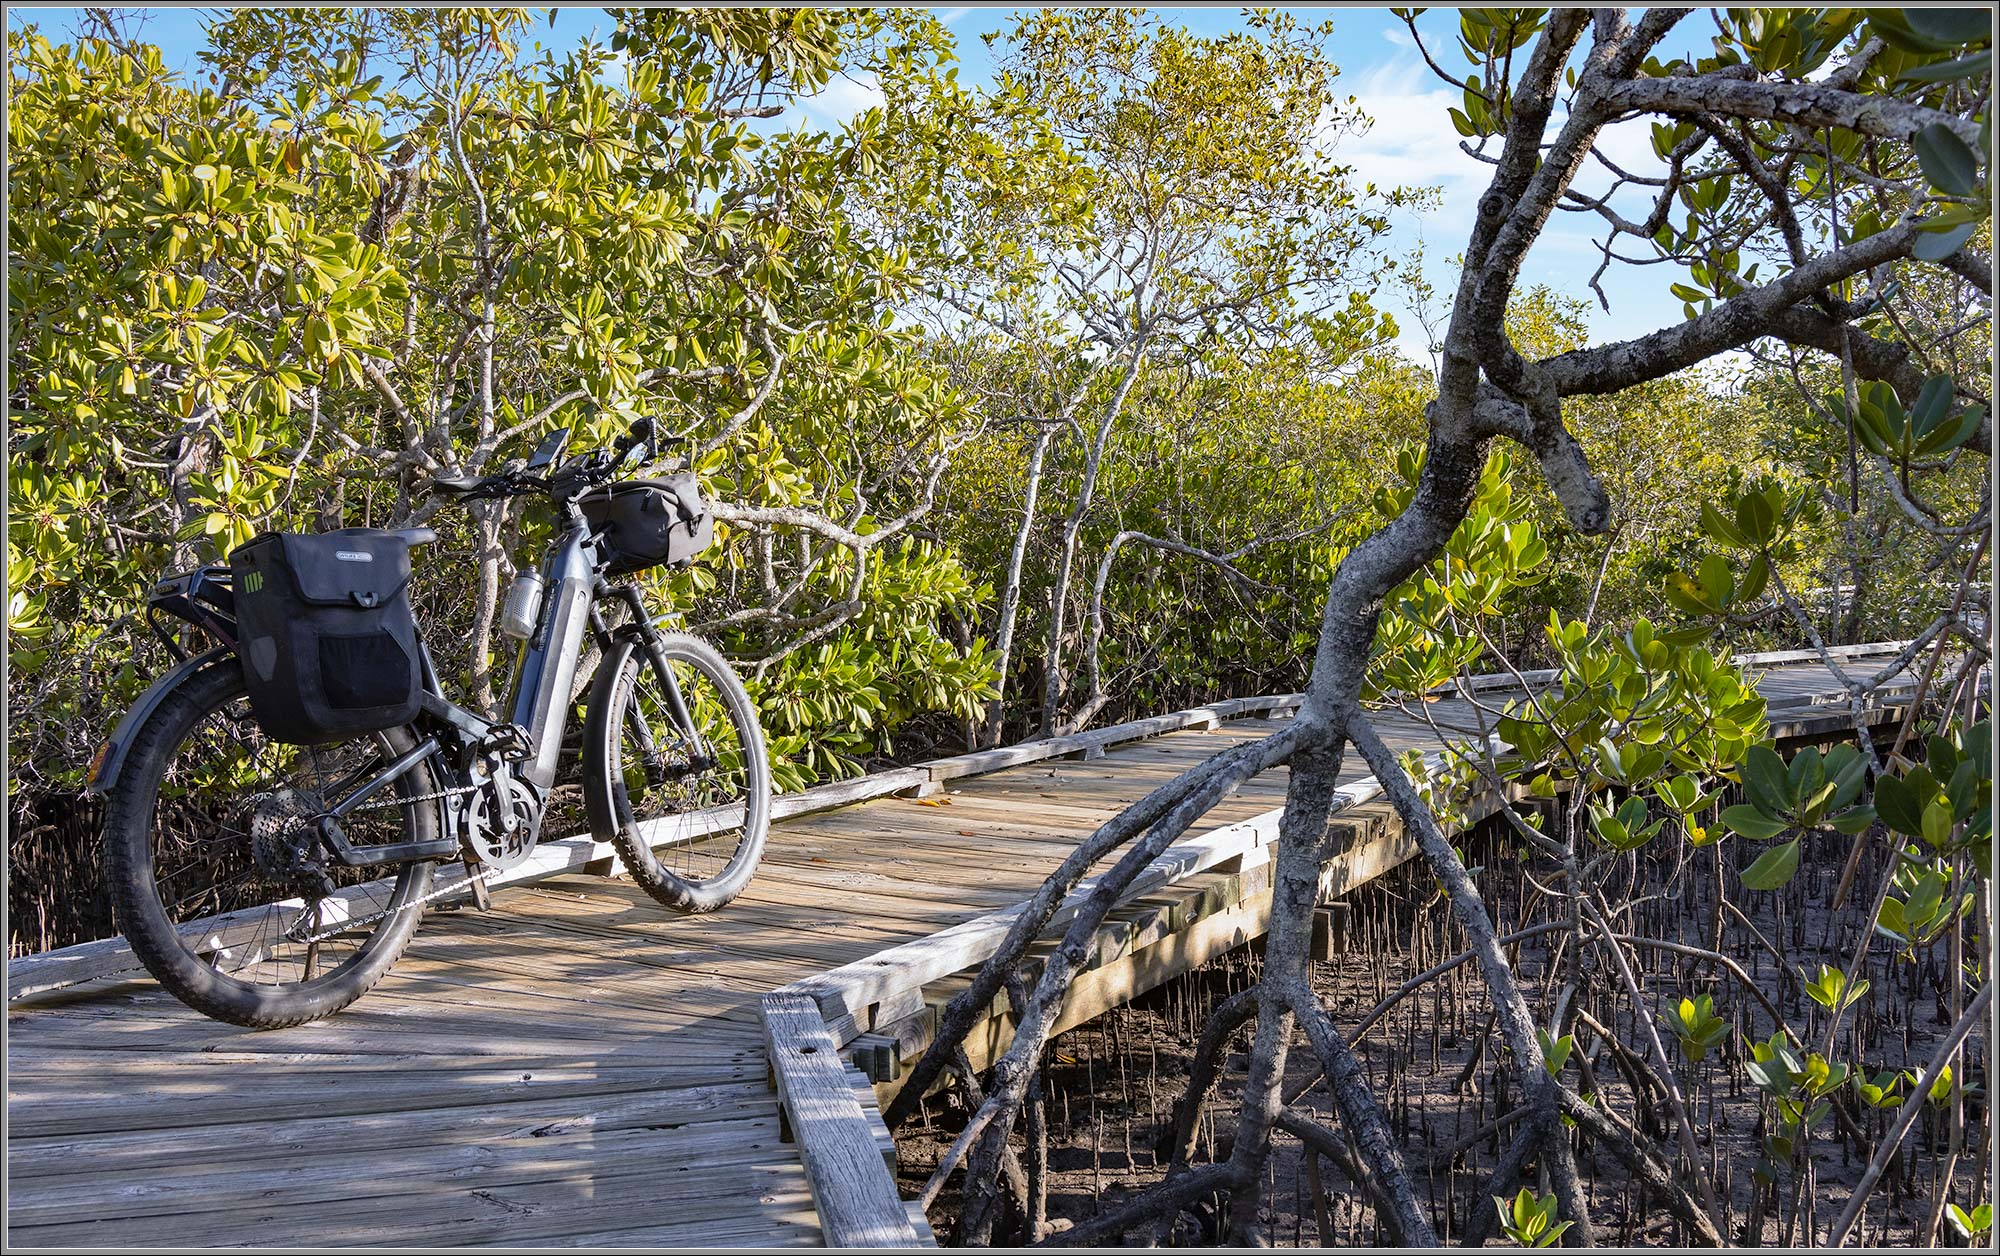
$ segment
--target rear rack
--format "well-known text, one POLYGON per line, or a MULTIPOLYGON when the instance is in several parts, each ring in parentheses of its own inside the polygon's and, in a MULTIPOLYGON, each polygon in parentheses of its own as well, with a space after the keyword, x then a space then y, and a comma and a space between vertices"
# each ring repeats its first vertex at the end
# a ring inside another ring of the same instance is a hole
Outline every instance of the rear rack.
POLYGON ((145 613, 148 626, 180 661, 189 657, 188 652, 162 622, 162 616, 168 616, 193 625, 224 645, 235 646, 236 640, 232 579, 230 569, 223 565, 211 565, 163 577, 148 593, 145 613))

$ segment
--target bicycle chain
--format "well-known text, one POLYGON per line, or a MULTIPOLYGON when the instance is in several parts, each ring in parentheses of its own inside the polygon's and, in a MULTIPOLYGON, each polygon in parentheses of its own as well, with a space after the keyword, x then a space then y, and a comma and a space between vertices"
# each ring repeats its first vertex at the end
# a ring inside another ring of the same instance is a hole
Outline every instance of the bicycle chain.
POLYGON ((409 797, 396 797, 380 802, 368 802, 354 808, 350 813, 364 811, 395 808, 413 804, 471 794, 476 792, 484 786, 474 785, 441 790, 409 797))
MULTIPOLYGON (((338 926, 307 936, 293 935, 290 930, 308 918, 309 913, 302 912, 297 923, 287 929, 280 941, 301 942, 311 945, 346 932, 372 925, 392 915, 422 907, 435 899, 464 890, 491 877, 495 870, 487 868, 478 874, 436 889, 398 908, 381 910, 369 915, 343 921, 338 926)), ((406 798, 397 798, 383 803, 367 803, 353 809, 359 811, 396 807, 477 793, 484 786, 475 785, 445 789, 406 798)))
MULTIPOLYGON (((366 916, 345 920, 337 926, 309 936, 287 936, 280 940, 300 942, 310 945, 365 926, 370 926, 393 915, 419 908, 436 899, 468 889, 476 883, 483 883, 495 874, 495 869, 485 869, 478 874, 436 889, 398 908, 386 908, 366 916)), ((307 913, 301 912, 300 921, 307 919, 307 913)))

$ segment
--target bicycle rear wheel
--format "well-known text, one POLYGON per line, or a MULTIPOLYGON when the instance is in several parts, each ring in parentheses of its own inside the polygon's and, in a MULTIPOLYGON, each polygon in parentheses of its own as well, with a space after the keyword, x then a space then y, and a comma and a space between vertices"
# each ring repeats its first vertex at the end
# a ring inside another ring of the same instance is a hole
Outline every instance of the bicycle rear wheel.
POLYGON ((763 850, 770 812, 771 777, 755 706, 740 680, 713 646, 683 633, 660 634, 661 653, 699 734, 694 737, 674 714, 665 679, 640 641, 623 638, 606 651, 593 687, 585 734, 586 799, 593 834, 612 843, 636 882, 661 904, 682 912, 709 912, 732 901, 748 885, 763 850))
MULTIPOLYGON (((347 1006, 380 981, 417 928, 434 865, 420 861, 392 869, 350 869, 321 860, 310 821, 416 744, 412 731, 401 728, 329 745, 300 747, 266 739, 250 712, 240 669, 229 660, 186 677, 137 731, 108 805, 104 838, 107 880, 116 922, 143 965, 176 997, 209 1017, 256 1028, 281 1028, 320 1018, 347 1006)), ((347 839, 358 847, 434 839, 439 829, 434 779, 427 763, 418 763, 342 822, 347 839)))

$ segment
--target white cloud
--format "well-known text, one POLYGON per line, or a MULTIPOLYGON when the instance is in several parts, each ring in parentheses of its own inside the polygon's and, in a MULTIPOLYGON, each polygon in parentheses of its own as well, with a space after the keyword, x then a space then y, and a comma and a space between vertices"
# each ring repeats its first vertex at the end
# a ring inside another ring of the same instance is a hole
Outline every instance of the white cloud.
POLYGON ((864 71, 855 75, 843 74, 835 76, 821 93, 809 99, 808 108, 819 115, 843 121, 867 109, 883 105, 885 97, 874 75, 864 71))
POLYGON ((862 111, 885 104, 886 99, 873 73, 864 72, 837 74, 821 92, 813 96, 796 98, 782 117, 776 120, 772 130, 836 130, 862 111))
POLYGON ((1489 180, 1491 168, 1461 150, 1447 110, 1460 104, 1461 94, 1445 87, 1415 55, 1407 55, 1373 68, 1352 85, 1357 105, 1372 121, 1365 132, 1340 136, 1332 156, 1355 169, 1356 177, 1381 189, 1433 187, 1441 190, 1442 204, 1419 216, 1434 237, 1462 237, 1471 224, 1477 196, 1489 180))

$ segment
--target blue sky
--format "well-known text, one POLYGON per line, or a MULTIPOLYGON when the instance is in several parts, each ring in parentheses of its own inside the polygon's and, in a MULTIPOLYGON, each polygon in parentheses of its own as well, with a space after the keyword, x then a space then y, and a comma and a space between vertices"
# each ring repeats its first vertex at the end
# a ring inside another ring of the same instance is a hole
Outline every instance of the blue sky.
MULTIPOLYGON (((1461 251, 1470 229, 1476 198, 1486 184, 1487 168, 1459 151, 1446 111, 1460 96, 1426 68, 1403 23, 1384 8, 1294 8, 1303 25, 1333 19, 1333 57, 1343 72, 1337 89, 1354 96, 1373 121, 1367 133, 1343 139, 1335 155, 1377 186, 1431 186, 1441 189, 1441 204, 1434 210, 1395 217, 1392 246, 1405 249, 1423 243, 1428 277, 1446 295, 1456 283, 1450 259, 1461 251)), ((1592 330, 1600 338, 1628 338, 1681 318, 1680 305, 1664 292, 1670 276, 1661 268, 1613 267, 1602 283, 1612 308, 1601 310, 1587 284, 1599 261, 1592 228, 1596 216, 1558 213, 1528 258, 1522 273, 1526 284, 1542 283, 1590 302, 1592 330)), ((993 63, 979 35, 1003 28, 1015 6, 938 6, 937 13, 958 38, 961 83, 990 83, 993 63)), ((204 9, 143 9, 138 35, 160 46, 167 65, 197 73, 204 9)), ((600 7, 558 8, 553 25, 538 20, 533 39, 550 48, 569 48, 594 33, 606 39, 615 24, 600 7)), ((809 122, 829 126, 880 99, 870 81, 843 78, 797 110, 809 122)), ((1202 33, 1219 33, 1239 27, 1242 11, 1234 7, 1175 7, 1155 10, 1165 19, 1202 33)), ((1609 131, 1603 146, 1627 170, 1653 162, 1645 128, 1641 125, 1609 131)), ((1457 21, 1450 10, 1434 10, 1418 20, 1435 57, 1449 70, 1459 61, 1452 41, 1457 21)), ((1421 332, 1395 293, 1384 291, 1376 299, 1402 325, 1401 348, 1419 361, 1428 361, 1421 332)), ((75 9, 11 8, 10 24, 34 21, 55 38, 71 29, 75 9)))

